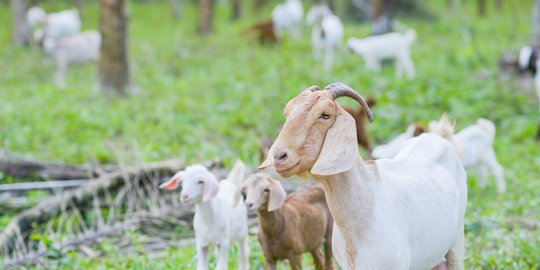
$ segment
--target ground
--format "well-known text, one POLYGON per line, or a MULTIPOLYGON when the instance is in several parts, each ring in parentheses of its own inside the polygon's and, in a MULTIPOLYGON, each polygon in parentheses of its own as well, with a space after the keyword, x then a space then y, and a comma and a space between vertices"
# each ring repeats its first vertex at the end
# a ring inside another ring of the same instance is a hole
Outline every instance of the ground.
MULTIPOLYGON (((517 81, 502 76, 496 65, 502 51, 518 48, 529 41, 531 1, 506 1, 504 11, 491 10, 485 18, 476 16, 473 2, 466 0, 464 6, 451 10, 443 0, 426 3, 435 16, 435 20, 400 19, 403 23, 416 29, 418 36, 412 54, 417 76, 414 80, 397 79, 391 66, 385 67, 381 74, 366 72, 361 59, 341 49, 330 73, 312 57, 307 27, 300 43, 287 40, 278 46, 259 46, 252 38, 240 34, 250 23, 269 17, 269 8, 257 15, 250 11, 245 19, 235 22, 229 20, 229 7, 219 6, 214 35, 200 37, 195 34, 196 8, 186 3, 180 22, 172 21, 168 1, 130 1, 130 52, 133 81, 144 91, 141 95, 126 97, 104 97, 94 90, 96 73, 93 65, 80 65, 68 70, 66 89, 55 88, 52 78, 53 64, 34 48, 16 48, 10 45, 10 6, 0 4, 0 66, 0 148, 23 154, 37 160, 75 164, 96 161, 103 163, 134 163, 174 158, 195 162, 221 157, 229 164, 239 157, 251 165, 257 165, 259 145, 264 137, 275 138, 284 120, 282 110, 286 102, 307 86, 344 82, 366 97, 377 97, 378 103, 373 109, 374 123, 369 126, 369 133, 376 143, 385 142, 405 130, 408 123, 436 119, 446 112, 456 121, 458 130, 473 123, 481 116, 492 120, 497 126, 495 150, 504 169, 509 191, 498 195, 492 178, 485 189, 479 189, 473 172, 469 178, 469 198, 466 219, 466 269, 540 269, 540 231, 514 224, 515 217, 540 220, 540 145, 534 138, 539 118, 537 100, 533 92, 520 89, 517 81)), ((169 269, 173 268, 192 269, 196 266, 194 248, 171 248, 166 258, 152 259, 148 256, 125 256, 114 252, 115 248, 111 243, 109 255, 101 259, 89 259, 75 252, 59 261, 51 261, 49 265, 63 269, 169 269)), ((83 15, 83 29, 98 29, 97 4, 86 0, 83 15)), ((369 25, 345 21, 346 37, 362 37, 369 34, 369 25)), ((261 269, 262 255, 255 236, 251 236, 251 263, 254 269, 261 269)), ((68 7, 65 1, 47 1, 45 10, 57 10, 68 7)), ((2 213, 0 227, 5 225, 10 216, 2 213)), ((304 264, 309 265, 311 260, 307 255, 304 264)), ((1 182, 14 181, 5 177, 1 182)))

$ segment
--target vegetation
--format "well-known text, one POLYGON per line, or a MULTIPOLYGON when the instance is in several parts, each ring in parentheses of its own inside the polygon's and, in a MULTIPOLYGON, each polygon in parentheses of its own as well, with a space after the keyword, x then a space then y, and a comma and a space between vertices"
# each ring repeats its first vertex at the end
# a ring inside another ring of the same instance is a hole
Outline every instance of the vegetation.
MULTIPOLYGON (((255 40, 240 34, 246 27, 270 14, 269 7, 258 15, 248 12, 243 20, 230 22, 229 6, 217 5, 214 34, 204 37, 196 35, 196 6, 185 3, 181 21, 173 22, 168 1, 130 1, 130 52, 133 80, 145 94, 125 97, 105 97, 94 90, 97 74, 94 65, 83 65, 68 69, 66 89, 55 88, 52 78, 53 66, 37 48, 18 48, 10 45, 10 8, 4 3, 0 4, 0 21, 5 26, 0 29, 0 148, 29 155, 37 160, 78 164, 96 160, 102 163, 126 162, 131 163, 181 157, 190 162, 197 162, 221 156, 230 164, 238 157, 253 165, 258 163, 258 149, 263 137, 276 137, 283 120, 282 111, 284 104, 301 90, 310 85, 325 85, 338 81, 348 84, 364 96, 375 96, 379 101, 373 109, 375 121, 369 127, 371 137, 381 143, 404 131, 410 122, 436 120, 445 111, 456 121, 458 130, 475 122, 478 117, 486 117, 495 122, 497 129, 495 148, 507 178, 508 192, 499 196, 492 181, 486 189, 479 189, 473 172, 469 180, 469 199, 466 220, 467 269, 540 269, 540 228, 524 228, 515 221, 515 216, 540 221, 540 146, 534 139, 538 120, 538 104, 533 92, 520 90, 518 81, 501 77, 496 64, 502 51, 528 43, 530 33, 530 2, 505 1, 505 8, 481 18, 475 15, 474 1, 467 1, 454 10, 448 10, 444 0, 425 3, 436 19, 427 21, 405 18, 402 22, 416 29, 419 37, 413 48, 417 79, 395 79, 393 68, 385 68, 381 74, 365 72, 362 59, 343 50, 338 55, 331 73, 326 73, 322 65, 313 59, 307 29, 300 43, 287 40, 278 46, 259 46, 255 40)), ((105 241, 100 248, 107 251, 105 258, 89 259, 77 250, 68 251, 65 257, 34 268, 83 269, 193 269, 196 265, 194 248, 169 248, 165 257, 154 259, 142 250, 136 255, 118 253, 113 241, 105 241)), ((98 3, 86 0, 83 16, 83 29, 96 29, 98 25, 98 3)), ((369 25, 346 22, 346 37, 369 35, 369 25)), ((254 270, 262 267, 263 257, 255 237, 251 237, 251 263, 254 270)), ((68 7, 66 1, 46 1, 45 10, 57 10, 68 7)), ((11 214, 1 211, 0 227, 7 223, 11 214)), ((144 236, 137 232, 131 232, 135 238, 144 236)), ((234 252, 229 258, 236 264, 234 252)), ((305 266, 311 263, 306 255, 305 266)))

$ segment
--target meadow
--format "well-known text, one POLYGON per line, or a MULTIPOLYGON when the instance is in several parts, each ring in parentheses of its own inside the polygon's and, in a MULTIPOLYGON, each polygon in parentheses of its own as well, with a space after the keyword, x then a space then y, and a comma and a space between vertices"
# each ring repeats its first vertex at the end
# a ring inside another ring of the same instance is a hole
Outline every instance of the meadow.
MULTIPOLYGON (((253 166, 258 165, 259 147, 263 138, 275 138, 284 120, 282 110, 286 102, 306 87, 313 85, 325 86, 334 82, 345 82, 365 97, 376 97, 377 103, 373 108, 374 122, 367 127, 374 144, 385 142, 404 131, 409 123, 437 119, 446 111, 460 130, 483 116, 493 121, 497 128, 495 148, 499 161, 504 168, 508 187, 506 193, 498 195, 492 178, 485 189, 478 188, 474 172, 469 175, 469 197, 466 218, 466 269, 540 269, 540 228, 527 228, 515 220, 524 219, 540 222, 540 143, 534 140, 539 117, 537 100, 533 91, 522 90, 517 80, 501 75, 496 62, 503 51, 518 48, 529 41, 531 1, 505 1, 506 5, 502 11, 491 10, 486 17, 477 17, 472 0, 454 9, 447 9, 445 0, 425 2, 434 19, 424 20, 409 16, 398 19, 416 30, 419 36, 411 51, 417 75, 413 80, 395 78, 393 67, 388 66, 379 74, 365 71, 362 59, 342 49, 338 54, 330 73, 313 58, 309 38, 310 29, 305 28, 300 42, 287 39, 278 46, 260 46, 253 37, 241 35, 242 30, 257 21, 268 18, 275 1, 257 14, 246 6, 244 19, 230 21, 229 6, 218 5, 214 33, 206 38, 195 33, 197 8, 192 2, 184 4, 181 21, 172 21, 168 1, 131 1, 129 41, 133 81, 143 90, 143 94, 124 97, 106 97, 94 90, 96 71, 93 65, 75 66, 68 71, 66 88, 58 89, 52 80, 53 64, 37 48, 18 48, 10 45, 10 7, 3 2, 0 6, 0 76, 0 148, 22 154, 36 160, 72 164, 92 162, 133 164, 179 157, 191 163, 220 157, 230 166, 238 157, 253 166)), ((166 257, 155 259, 144 252, 133 254, 118 254, 115 243, 104 241, 102 248, 108 251, 103 258, 88 258, 75 250, 67 252, 66 256, 29 269, 194 269, 196 265, 194 246, 168 248, 166 257)), ((98 3, 86 1, 83 15, 83 29, 98 29, 98 3)), ((364 37, 371 32, 368 24, 345 19, 345 37, 364 37)), ((262 269, 263 257, 255 236, 251 236, 250 262, 253 269, 262 269)), ((45 1, 45 10, 58 10, 69 6, 67 1, 45 1)), ((6 225, 13 213, 3 212, 0 216, 0 229, 6 225)), ((18 181, 0 175, 0 183, 18 181)), ((234 252, 230 257, 232 270, 236 263, 234 252)), ((145 237, 136 231, 130 231, 134 238, 145 237)), ((309 266, 312 260, 306 255, 304 265, 309 266)))

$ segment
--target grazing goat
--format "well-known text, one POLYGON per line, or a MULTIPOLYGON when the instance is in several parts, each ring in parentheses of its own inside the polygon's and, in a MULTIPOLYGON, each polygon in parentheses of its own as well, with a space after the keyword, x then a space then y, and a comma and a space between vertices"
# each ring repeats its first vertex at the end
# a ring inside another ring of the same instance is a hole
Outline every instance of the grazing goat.
POLYGON ((376 159, 391 158, 395 157, 397 153, 401 150, 406 141, 421 134, 425 132, 425 127, 420 123, 415 123, 417 124, 412 124, 407 128, 406 132, 399 135, 386 144, 377 146, 373 149, 372 153, 372 157, 376 159))
POLYGON ((79 63, 95 61, 99 58, 99 54, 101 42, 101 36, 99 32, 95 31, 86 31, 71 36, 58 38, 52 38, 46 37, 44 41, 44 49, 47 54, 53 58, 56 66, 56 71, 54 76, 57 86, 61 87, 65 87, 65 77, 68 64, 73 63, 79 63))
MULTIPOLYGON (((257 173, 248 178, 242 187, 246 189, 246 199, 245 204, 249 212, 257 210, 259 223, 258 240, 262 248, 265 259, 265 269, 275 269, 278 260, 288 259, 291 269, 301 269, 302 253, 311 252, 317 270, 328 269, 333 269, 332 260, 331 243, 332 227, 333 221, 326 203, 323 186, 317 185, 311 185, 299 189, 288 196, 279 181, 272 179, 269 175, 262 173, 257 173), (325 263, 323 260, 320 248, 324 243, 325 249, 325 263)), ((239 202, 241 195, 240 188, 235 195, 235 203, 239 202)))
POLYGON ((278 39, 282 39, 285 31, 288 31, 291 35, 293 39, 298 40, 301 34, 301 25, 303 17, 303 8, 302 4, 300 0, 285 0, 285 2, 276 6, 273 10, 272 13, 273 28, 278 39))
POLYGON ((315 86, 310 87, 288 102, 285 108, 285 123, 268 156, 258 169, 263 169, 272 165, 282 177, 310 174, 323 183, 329 208, 335 222, 333 230, 333 252, 342 269, 430 269, 440 264, 448 265, 450 270, 463 269, 464 243, 464 219, 467 197, 466 174, 462 164, 452 144, 436 134, 423 134, 408 141, 394 159, 384 159, 364 162, 358 152, 354 120, 335 100, 343 96, 351 97, 362 105, 370 122, 373 118, 366 103, 360 95, 345 84, 330 84, 323 90, 315 86))
POLYGON ((81 21, 78 10, 75 9, 71 10, 66 10, 54 13, 46 14, 40 7, 32 7, 27 13, 27 22, 35 30, 33 39, 36 43, 41 45, 45 38, 57 38, 69 36, 79 33, 81 28, 81 21))
POLYGON ((266 21, 263 21, 258 23, 246 29, 241 33, 244 35, 250 33, 255 33, 257 37, 260 44, 274 44, 278 42, 277 36, 276 35, 274 31, 273 22, 270 20, 266 21))
MULTIPOLYGON (((496 132, 495 125, 490 121, 486 119, 480 118, 477 123, 467 127, 454 135, 453 140, 456 146, 460 159, 466 169, 473 169, 477 171, 479 184, 480 187, 485 187, 487 182, 487 171, 488 169, 495 178, 498 192, 503 193, 506 189, 506 183, 504 177, 504 170, 497 160, 493 145, 496 132)), ((433 132, 437 123, 432 121, 429 126, 430 132, 433 132)))
POLYGON ((171 190, 176 189, 181 182, 182 184, 181 199, 184 204, 195 204, 195 215, 193 221, 193 225, 195 233, 198 264, 197 270, 208 270, 208 252, 209 246, 216 246, 218 255, 216 269, 220 270, 228 268, 228 257, 230 246, 236 241, 239 245, 240 269, 245 270, 249 269, 248 254, 248 238, 247 213, 245 205, 242 200, 236 207, 232 207, 233 198, 244 178, 246 170, 245 166, 241 161, 237 161, 226 180, 218 182, 215 176, 202 165, 193 165, 177 173, 168 181, 159 187, 171 190))
POLYGON ((416 32, 413 30, 408 30, 404 33, 399 33, 397 32, 374 36, 368 37, 363 39, 351 38, 348 41, 347 46, 350 51, 364 58, 365 66, 368 70, 379 72, 381 68, 381 62, 385 59, 391 59, 395 60, 396 74, 400 78, 404 71, 409 79, 413 79, 415 75, 413 62, 412 62, 410 54, 410 49, 416 38, 416 32))
POLYGON ((311 40, 313 49, 314 56, 318 58, 321 51, 324 51, 324 62, 326 70, 330 69, 332 65, 334 51, 338 49, 342 42, 344 31, 343 25, 340 19, 332 13, 328 6, 316 4, 310 9, 306 18, 307 25, 313 25, 311 40))
MULTIPOLYGON (((365 125, 365 119, 366 115, 364 109, 360 107, 356 109, 352 107, 344 107, 345 111, 347 111, 355 120, 356 129, 357 141, 359 145, 363 146, 366 151, 371 152, 372 150, 371 145, 369 141, 369 137, 365 125)), ((365 101, 370 108, 375 105, 376 101, 374 98, 369 98, 365 101)))

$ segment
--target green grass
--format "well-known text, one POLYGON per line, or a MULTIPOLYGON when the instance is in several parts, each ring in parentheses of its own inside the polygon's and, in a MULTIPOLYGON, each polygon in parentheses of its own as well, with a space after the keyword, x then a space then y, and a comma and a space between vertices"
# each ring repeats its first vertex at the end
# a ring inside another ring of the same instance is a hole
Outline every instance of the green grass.
MULTIPOLYGON (((507 0, 505 10, 480 18, 476 16, 472 0, 459 10, 447 10, 443 0, 427 5, 439 19, 427 22, 404 17, 404 22, 418 31, 418 39, 412 50, 418 78, 411 81, 395 78, 393 68, 385 68, 381 74, 366 72, 361 59, 344 51, 340 52, 330 73, 312 58, 307 28, 300 43, 286 41, 280 46, 261 46, 239 33, 258 18, 250 12, 245 20, 229 22, 228 8, 219 6, 215 33, 207 38, 195 35, 196 7, 185 4, 182 21, 173 23, 166 2, 131 2, 130 52, 133 81, 144 90, 144 95, 121 98, 103 97, 93 91, 96 74, 93 65, 76 66, 68 71, 66 89, 55 88, 52 79, 53 65, 36 49, 12 47, 9 43, 9 6, 0 4, 0 67, 0 148, 29 155, 38 160, 76 164, 96 160, 105 163, 150 161, 180 157, 192 163, 221 156, 230 164, 237 157, 253 165, 257 163, 259 145, 262 137, 276 137, 283 122, 282 110, 286 102, 304 88, 314 84, 322 86, 338 81, 348 84, 364 96, 375 96, 379 101, 373 109, 375 122, 368 127, 374 142, 384 142, 403 131, 410 122, 438 119, 444 111, 456 120, 458 129, 474 123, 479 116, 494 120, 497 127, 496 150, 500 163, 504 166, 508 187, 507 194, 497 195, 492 180, 486 190, 478 188, 473 174, 469 181, 469 201, 466 219, 467 243, 466 265, 468 269, 540 269, 540 231, 521 228, 508 228, 506 218, 519 216, 540 220, 540 165, 535 161, 540 155, 540 145, 533 140, 539 118, 536 98, 533 93, 520 90, 516 81, 502 79, 496 65, 499 55, 508 48, 516 48, 529 41, 531 1, 516 3, 507 0)), ((166 258, 151 260, 146 255, 126 256, 112 252, 103 259, 88 259, 73 251, 62 260, 49 263, 60 269, 86 268, 99 269, 192 269, 195 265, 193 247, 182 250, 170 249, 166 258)), ((85 29, 97 29, 98 12, 96 3, 88 3, 83 13, 85 29)), ((346 22, 346 36, 366 36, 369 32, 369 25, 346 22)), ((257 243, 252 236, 252 267, 259 269, 263 259, 257 243)), ((45 6, 48 10, 68 7, 64 1, 48 1, 45 6)))

